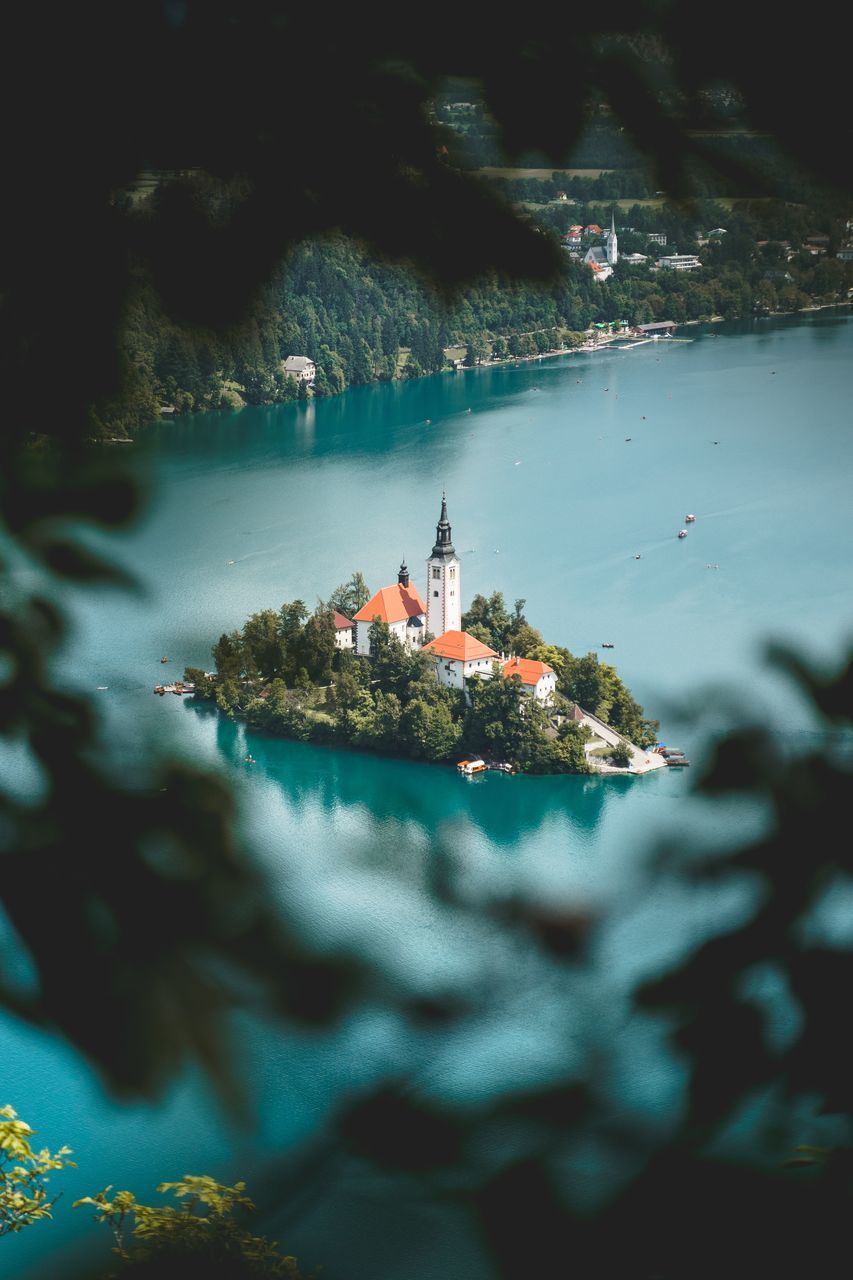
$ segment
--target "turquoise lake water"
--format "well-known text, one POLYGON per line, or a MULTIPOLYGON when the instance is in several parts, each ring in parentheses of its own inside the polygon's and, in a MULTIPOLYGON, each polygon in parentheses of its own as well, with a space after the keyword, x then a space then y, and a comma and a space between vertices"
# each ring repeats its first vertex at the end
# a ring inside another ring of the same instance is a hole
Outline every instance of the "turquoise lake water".
MULTIPOLYGON (((402 990, 418 996, 481 985, 496 993, 479 1019, 452 1034, 414 1030, 395 1014, 367 1005, 325 1037, 246 1026, 241 1040, 256 1099, 256 1121, 247 1133, 225 1127, 203 1084, 189 1076, 158 1106, 121 1107, 104 1099, 90 1067, 52 1039, 7 1021, 0 1024, 0 1101, 10 1100, 50 1145, 69 1142, 82 1168, 67 1177, 67 1200, 112 1181, 146 1193, 155 1181, 190 1171, 246 1171, 266 1153, 287 1150, 322 1121, 334 1099, 390 1070, 406 1071, 424 1091, 465 1100, 549 1077, 561 1069, 572 1034, 558 990, 539 960, 469 914, 430 903, 426 891, 435 857, 450 857, 467 901, 475 905, 512 895, 609 907, 613 918, 598 944, 602 975, 583 996, 606 1029, 623 1014, 625 983, 746 908, 746 898, 683 898, 666 884, 652 900, 634 901, 638 860, 669 832, 712 843, 742 841, 759 828, 762 815, 745 803, 709 804, 691 796, 689 771, 665 771, 641 779, 485 778, 470 784, 446 769, 260 738, 150 688, 189 665, 210 666, 210 643, 255 610, 301 596, 310 605, 359 568, 373 589, 394 581, 403 556, 421 590, 444 487, 462 571, 463 604, 478 590, 526 598, 526 616, 549 640, 611 660, 667 737, 700 762, 708 737, 745 711, 770 718, 794 750, 816 727, 794 692, 765 669, 762 656, 767 637, 795 642, 821 662, 837 658, 851 639, 853 538, 852 319, 828 312, 795 319, 679 331, 678 339, 350 391, 336 400, 216 415, 154 427, 149 436, 157 487, 146 519, 108 545, 145 585, 144 595, 96 594, 73 603, 74 630, 63 668, 93 696, 129 759, 146 736, 227 773, 238 785, 247 832, 279 879, 291 910, 319 945, 352 949, 394 972, 402 990), (697 514, 686 540, 676 538, 687 511, 697 514)), ((678 1072, 658 1069, 650 1030, 625 1026, 609 1084, 622 1105, 655 1115, 679 1093, 678 1072)), ((21 1270, 86 1226, 64 1203, 55 1223, 2 1243, 5 1255, 21 1270)), ((292 1246, 337 1277, 334 1246, 315 1256, 295 1225, 292 1246)), ((400 1239, 400 1275, 423 1276, 400 1239)), ((349 1259, 347 1277, 370 1275, 368 1262, 349 1259)), ((342 1180, 337 1209, 353 1213, 342 1180)))

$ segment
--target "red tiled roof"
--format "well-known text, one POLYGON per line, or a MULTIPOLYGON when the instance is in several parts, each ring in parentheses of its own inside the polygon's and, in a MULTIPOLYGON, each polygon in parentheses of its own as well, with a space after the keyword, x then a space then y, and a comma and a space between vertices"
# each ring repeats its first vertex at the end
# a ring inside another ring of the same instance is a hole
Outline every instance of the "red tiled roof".
POLYGON ((334 622, 336 630, 350 629, 353 625, 353 621, 347 618, 338 611, 334 611, 334 622))
POLYGON ((465 662, 483 658, 498 658, 497 653, 465 631, 450 630, 423 646, 424 651, 433 653, 437 656, 465 662))
POLYGON ((554 674, 553 669, 548 665, 540 661, 514 657, 502 664, 505 679, 519 674, 523 686, 535 686, 542 676, 549 673, 554 674))
POLYGON ((589 224, 586 229, 588 233, 597 234, 602 234, 602 228, 597 224, 589 224))
POLYGON ((426 605, 415 587, 411 586, 405 587, 398 583, 382 588, 374 594, 370 601, 355 614, 354 621, 372 622, 377 617, 387 624, 399 622, 411 617, 426 614, 426 605))

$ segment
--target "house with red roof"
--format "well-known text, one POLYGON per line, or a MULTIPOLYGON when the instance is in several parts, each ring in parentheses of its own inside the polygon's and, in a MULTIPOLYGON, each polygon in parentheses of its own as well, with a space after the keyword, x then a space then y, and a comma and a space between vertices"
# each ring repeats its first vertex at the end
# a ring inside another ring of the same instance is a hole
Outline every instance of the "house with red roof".
POLYGON ((354 622, 346 617, 338 611, 334 611, 335 639, 336 648, 341 649, 352 650, 354 646, 354 622))
POLYGON ((517 676, 521 682, 522 691, 545 703, 551 700, 556 688, 556 673, 549 665, 537 660, 516 657, 512 657, 501 664, 505 679, 512 679, 517 676))
POLYGON ((368 656, 370 651, 369 632, 374 621, 379 620, 387 624, 392 635, 409 649, 421 648, 426 628, 427 606, 417 589, 411 583, 408 569, 404 561, 400 566, 397 583, 380 589, 354 616, 355 632, 355 651, 358 656, 368 656))
POLYGON ((451 629, 422 647, 424 651, 434 658, 436 675, 440 683, 450 688, 463 689, 467 680, 474 675, 489 679, 493 673, 493 663, 500 657, 495 651, 465 631, 451 629))

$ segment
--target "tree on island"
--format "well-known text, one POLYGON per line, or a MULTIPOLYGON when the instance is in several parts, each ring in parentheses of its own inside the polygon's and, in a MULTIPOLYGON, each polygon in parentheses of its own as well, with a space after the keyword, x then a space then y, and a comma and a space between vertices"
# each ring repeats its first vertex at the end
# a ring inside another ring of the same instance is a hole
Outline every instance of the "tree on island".
POLYGON ((361 572, 355 571, 347 583, 342 584, 333 591, 329 599, 329 607, 339 612, 350 619, 369 601, 372 595, 361 572))

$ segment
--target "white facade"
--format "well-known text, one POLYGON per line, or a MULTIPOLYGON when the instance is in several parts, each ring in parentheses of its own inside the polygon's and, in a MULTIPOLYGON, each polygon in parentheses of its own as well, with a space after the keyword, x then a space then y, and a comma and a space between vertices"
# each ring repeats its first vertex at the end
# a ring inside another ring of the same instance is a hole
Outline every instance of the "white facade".
MULTIPOLYGON (((535 698, 543 702, 550 702, 556 689, 556 675, 553 671, 544 673, 536 683, 530 690, 535 698)), ((526 693, 529 687, 524 686, 526 693)))
POLYGON ((282 363, 282 368, 285 375, 293 378, 297 381, 313 382, 316 376, 316 364, 307 356, 288 356, 282 363))
POLYGON ((451 530, 447 515, 446 500, 443 494, 440 520, 437 527, 436 541, 427 563, 426 602, 426 628, 434 636, 439 636, 448 631, 461 631, 461 565, 451 541, 451 530))
POLYGON ((685 270, 693 270, 701 267, 703 263, 694 255, 686 255, 679 254, 664 256, 659 259, 656 265, 662 269, 678 271, 685 270))
POLYGON ((434 655, 436 675, 440 684, 453 689, 463 689, 466 681, 472 676, 476 675, 481 678, 491 678, 494 673, 493 668, 495 658, 482 657, 467 661, 449 658, 437 654, 434 655))
POLYGON ((351 626, 348 628, 336 628, 335 641, 336 648, 343 650, 352 650, 355 642, 354 633, 355 627, 351 626))
POLYGON ((557 679, 556 674, 548 665, 538 661, 513 657, 502 664, 504 677, 508 679, 518 676, 524 693, 544 703, 550 702, 555 692, 557 679))
MULTIPOLYGON (((400 621, 387 624, 390 634, 396 637, 400 643, 409 648, 419 648, 422 642, 425 627, 411 625, 412 619, 405 619, 400 621)), ((355 623, 355 648, 358 656, 369 656, 370 651, 369 634, 373 620, 360 620, 355 623)))

